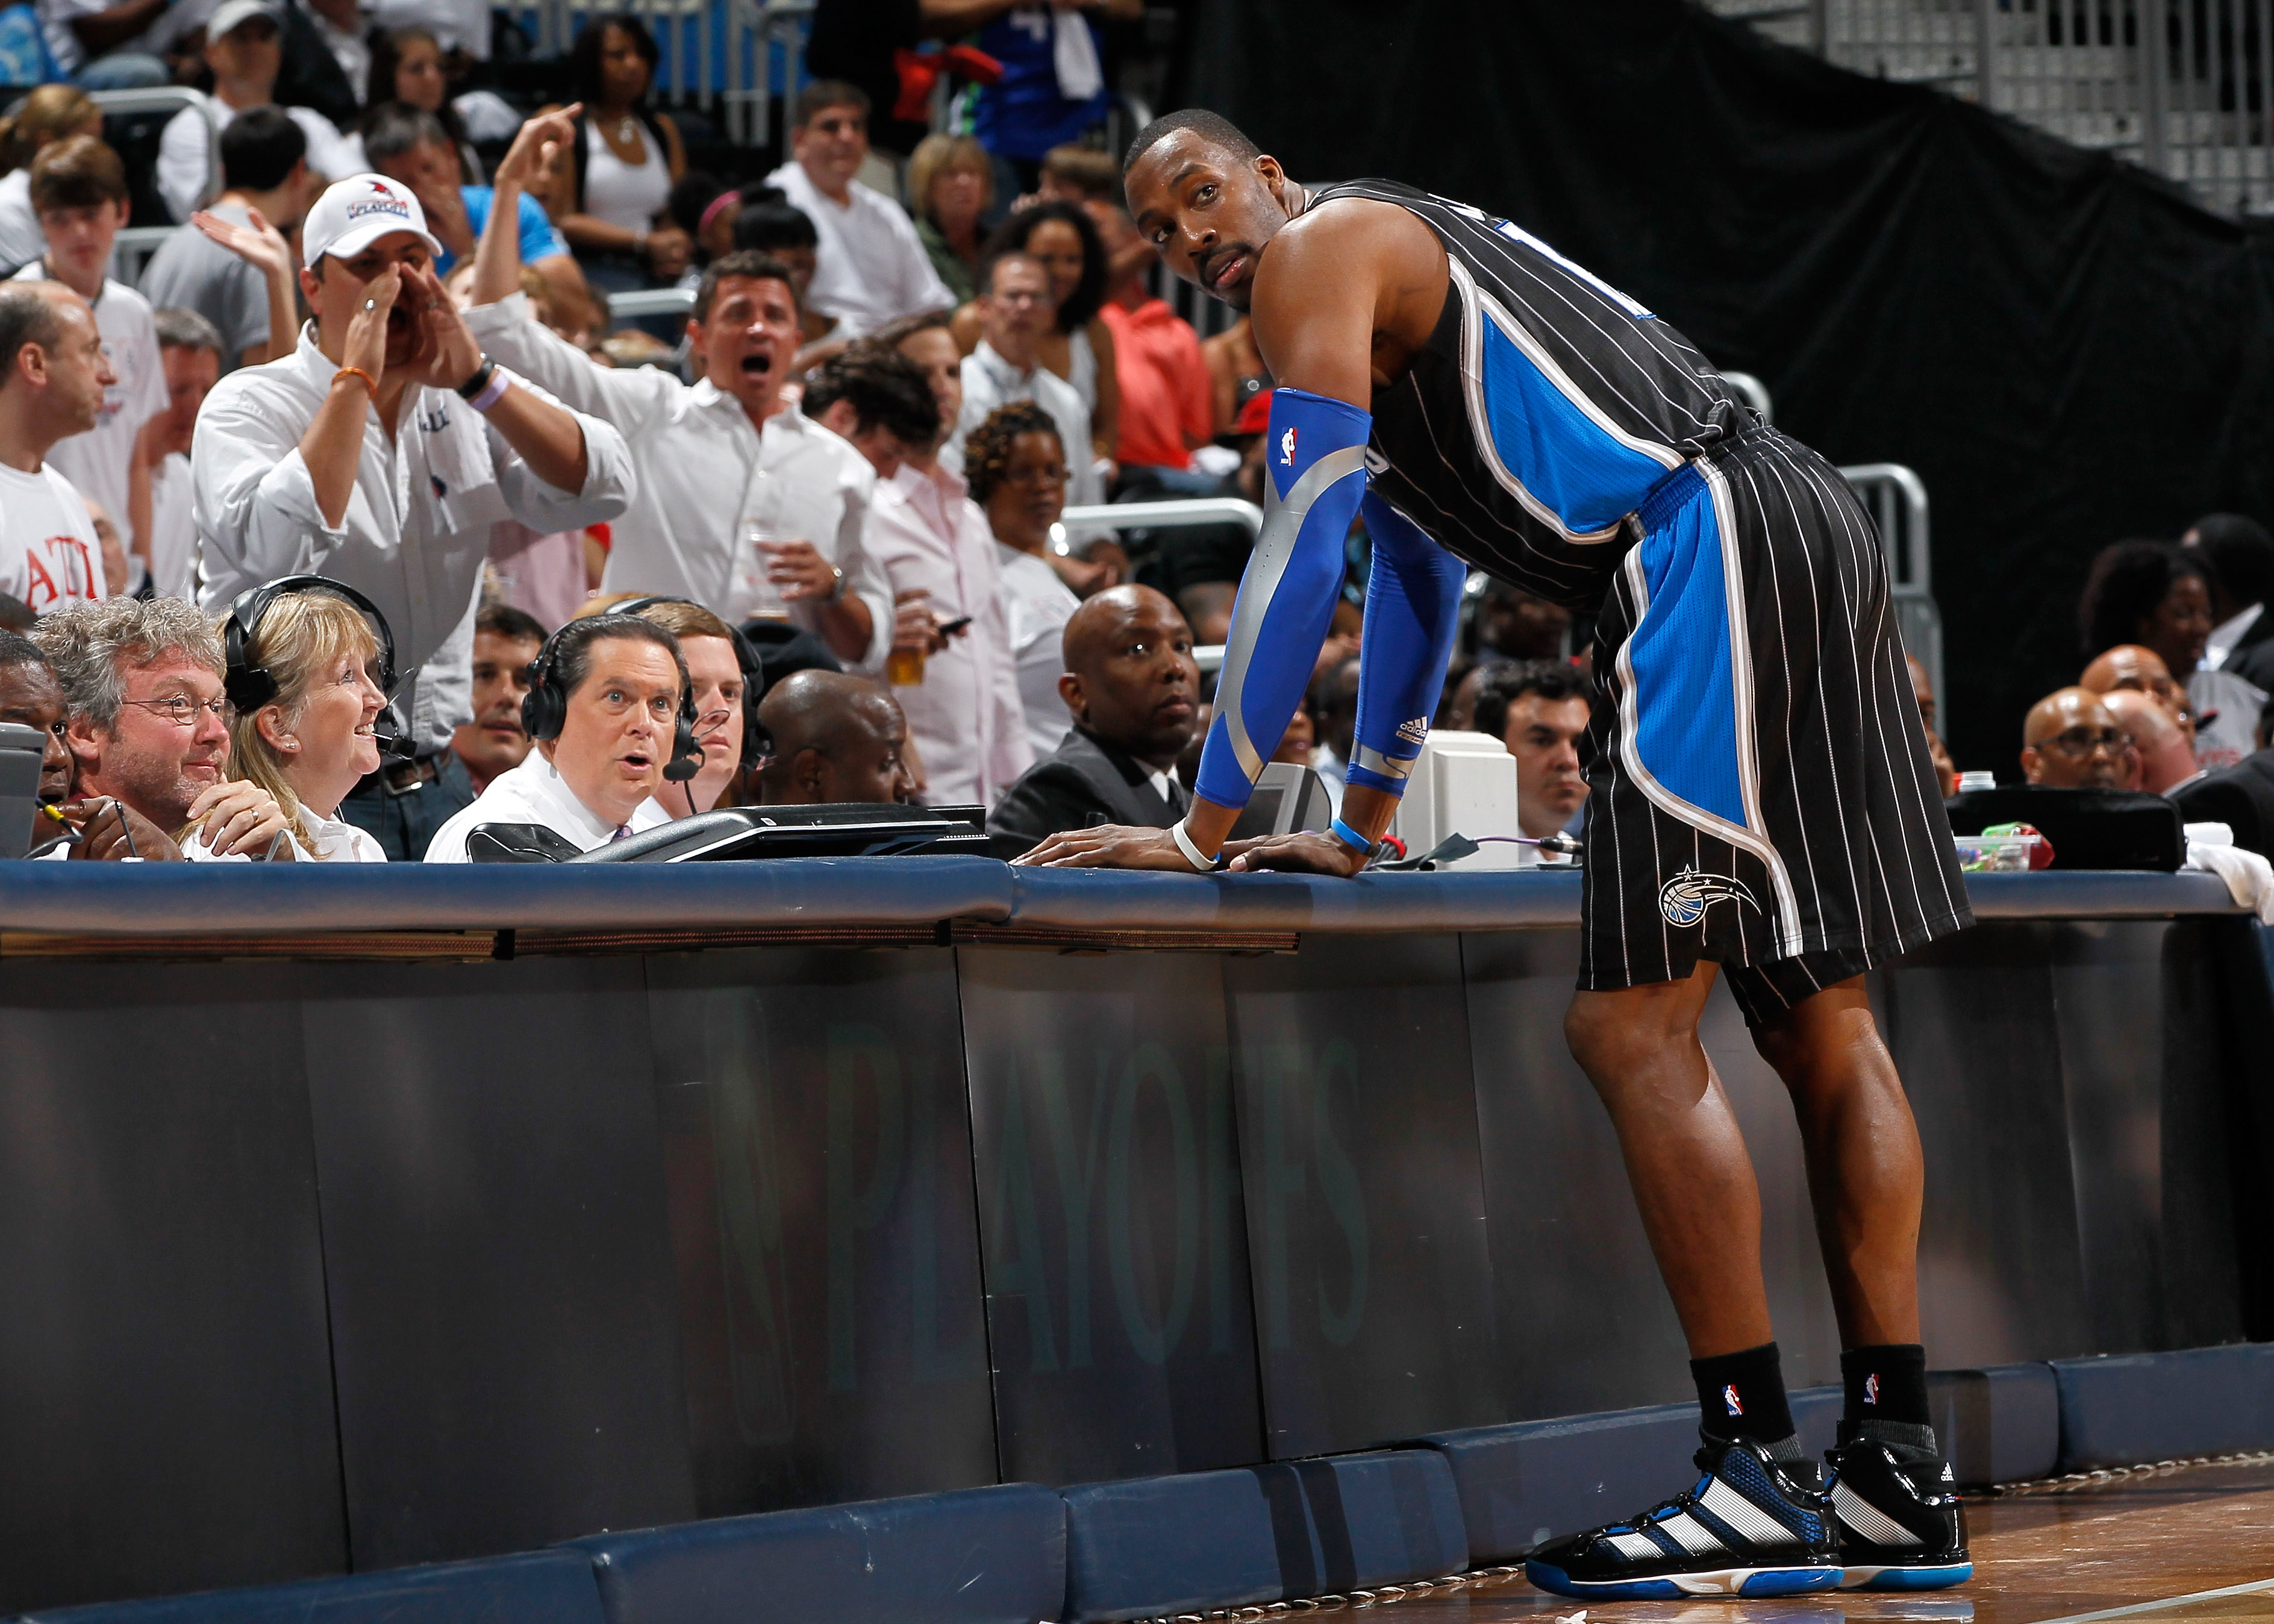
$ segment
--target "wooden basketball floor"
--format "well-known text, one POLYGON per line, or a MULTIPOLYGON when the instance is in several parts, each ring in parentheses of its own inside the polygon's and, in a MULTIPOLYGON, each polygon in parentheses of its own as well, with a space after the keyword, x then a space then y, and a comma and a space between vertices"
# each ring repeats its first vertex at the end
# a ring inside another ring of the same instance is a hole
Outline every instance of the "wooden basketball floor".
POLYGON ((1711 1600, 1585 1604, 1538 1593, 1518 1578, 1408 1598, 1385 1612, 1381 1623, 1456 1624, 1557 1618, 1566 1624, 1834 1624, 1837 1620, 1972 1620, 1976 1624, 2077 1624, 2085 1620, 2138 1619, 2148 1624, 2274 1619, 2274 1463, 2262 1462, 2181 1467, 2054 1490, 1971 1500, 1967 1509, 1976 1577, 1954 1590, 1907 1596, 1844 1593, 1773 1600, 1711 1600))

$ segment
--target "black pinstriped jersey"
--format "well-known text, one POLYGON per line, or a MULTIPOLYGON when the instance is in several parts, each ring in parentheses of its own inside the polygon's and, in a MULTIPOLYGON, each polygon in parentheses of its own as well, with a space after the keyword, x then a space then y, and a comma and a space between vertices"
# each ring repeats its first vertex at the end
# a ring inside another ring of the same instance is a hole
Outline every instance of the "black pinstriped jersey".
POLYGON ((1623 523, 1667 474, 1758 419, 1690 343, 1650 312, 1511 223, 1397 182, 1367 179, 1337 184, 1316 194, 1313 207, 1346 197, 1389 202, 1408 209, 1433 229, 1448 252, 1452 283, 1438 325, 1402 379, 1373 395, 1372 486, 1451 552, 1475 566, 1568 607, 1593 610, 1632 534, 1623 523))

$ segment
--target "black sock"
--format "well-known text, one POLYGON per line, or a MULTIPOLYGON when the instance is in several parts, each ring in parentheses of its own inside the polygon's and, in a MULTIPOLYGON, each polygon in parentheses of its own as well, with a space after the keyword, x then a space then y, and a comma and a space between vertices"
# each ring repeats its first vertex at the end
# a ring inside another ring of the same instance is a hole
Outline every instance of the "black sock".
POLYGON ((1841 1360, 1845 1394, 1841 1434, 1902 1447, 1907 1450, 1939 1454, 1928 1409, 1924 1348, 1918 1344, 1866 1345, 1844 1351, 1841 1360))
POLYGON ((1714 1440, 1748 1438, 1769 1447, 1775 1458, 1802 1458, 1781 1375, 1779 1347, 1773 1342, 1751 1349, 1690 1362, 1700 1404, 1701 1431, 1714 1440))

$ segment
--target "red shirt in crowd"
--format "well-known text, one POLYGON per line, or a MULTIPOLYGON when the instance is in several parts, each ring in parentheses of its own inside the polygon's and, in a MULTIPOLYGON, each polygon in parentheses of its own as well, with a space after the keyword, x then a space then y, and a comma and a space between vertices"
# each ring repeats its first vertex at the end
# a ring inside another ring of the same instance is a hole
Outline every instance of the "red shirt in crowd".
POLYGON ((1117 458, 1121 463, 1185 470, 1190 467, 1190 443, 1207 444, 1214 431, 1210 379, 1196 334, 1163 299, 1151 297, 1131 312, 1109 300, 1100 312, 1113 335, 1121 405, 1117 458))

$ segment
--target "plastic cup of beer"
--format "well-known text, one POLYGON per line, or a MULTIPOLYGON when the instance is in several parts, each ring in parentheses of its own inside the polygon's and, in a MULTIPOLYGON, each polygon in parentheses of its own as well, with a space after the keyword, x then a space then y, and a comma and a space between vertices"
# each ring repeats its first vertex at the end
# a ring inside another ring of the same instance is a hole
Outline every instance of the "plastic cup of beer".
POLYGON ((927 651, 922 645, 909 647, 895 645, 888 654, 886 671, 890 683, 894 686, 919 686, 923 681, 927 651))

